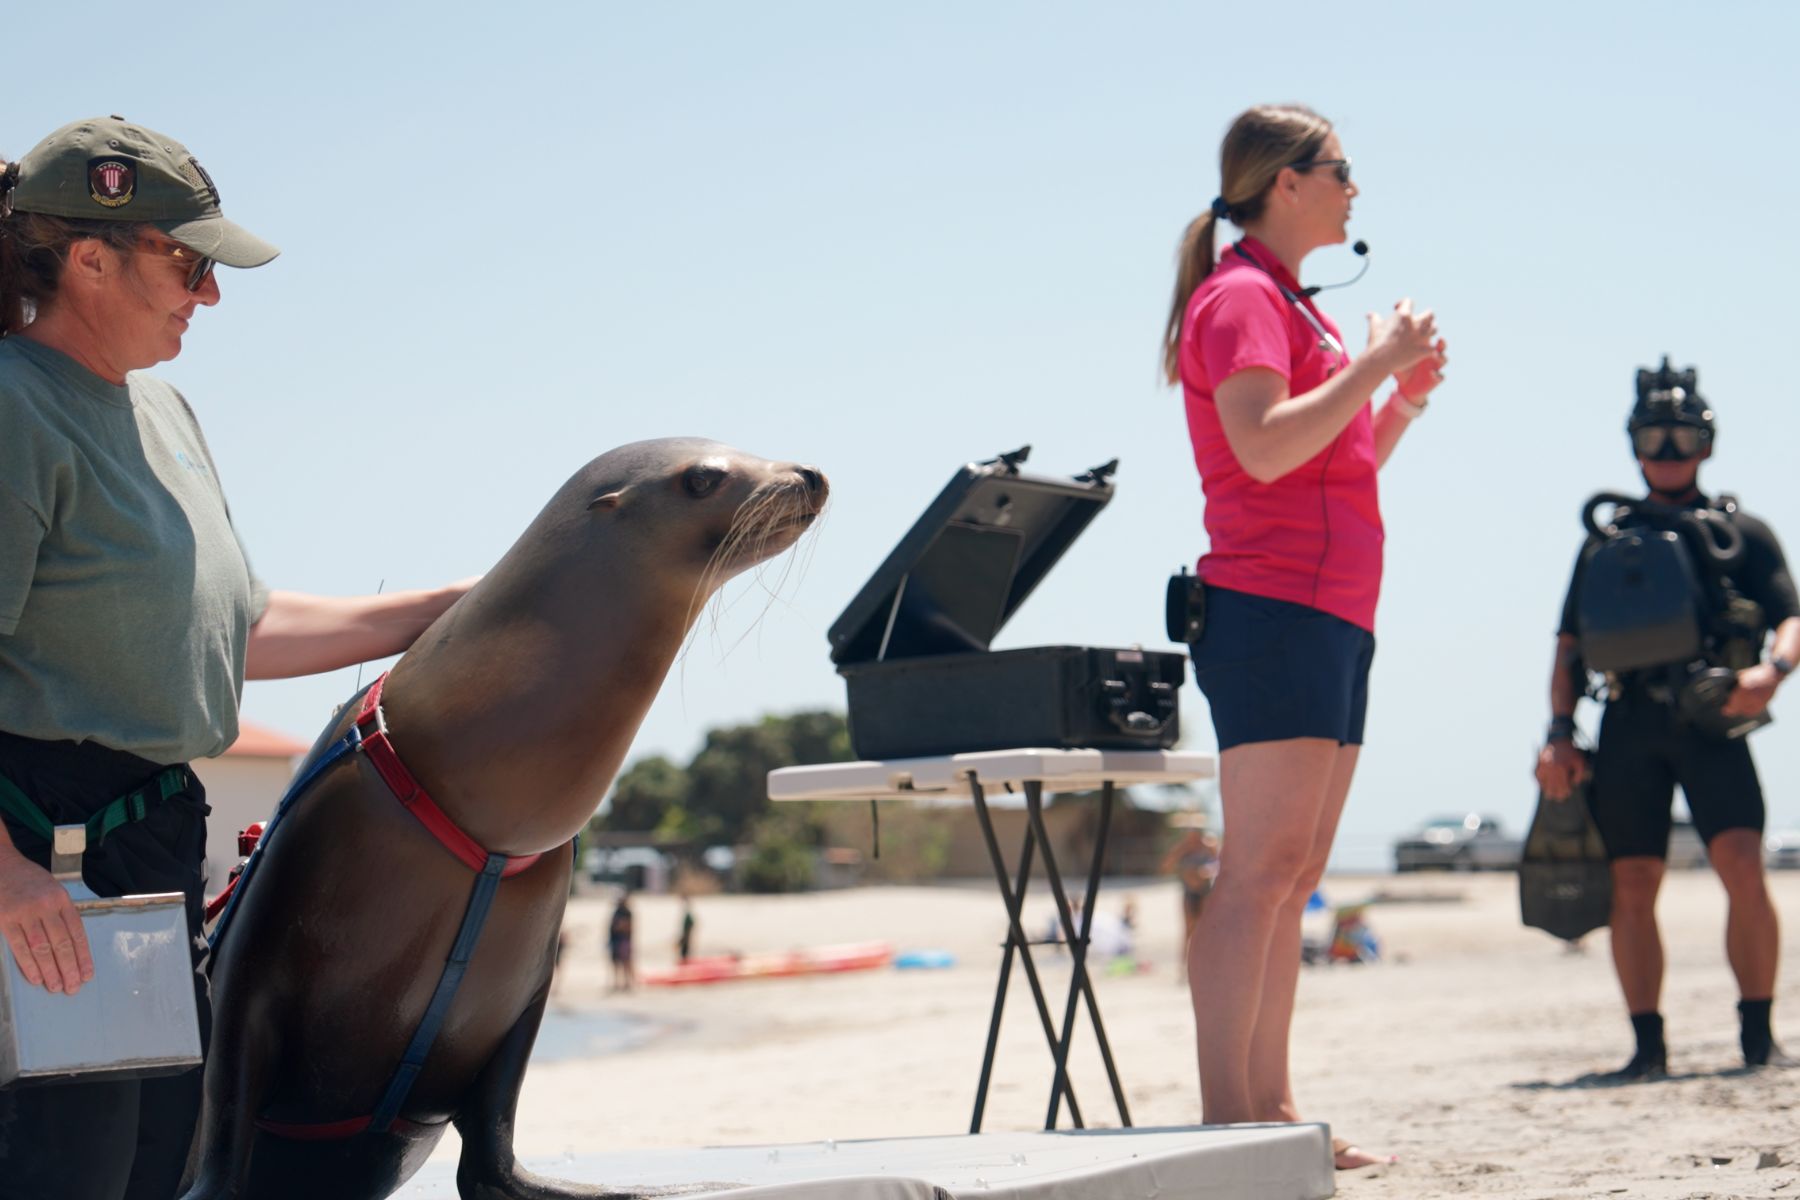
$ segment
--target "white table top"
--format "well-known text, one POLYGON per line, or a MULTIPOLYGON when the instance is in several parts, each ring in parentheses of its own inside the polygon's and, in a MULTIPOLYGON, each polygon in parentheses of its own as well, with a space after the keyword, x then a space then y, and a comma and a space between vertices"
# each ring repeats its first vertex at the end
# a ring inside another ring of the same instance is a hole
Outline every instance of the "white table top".
POLYGON ((928 797, 972 797, 968 779, 974 774, 985 789, 998 789, 1007 783, 1041 782, 1048 793, 1097 790, 1106 781, 1122 786, 1152 783, 1175 783, 1214 777, 1217 761, 1213 754, 1181 751, 1069 750, 1025 748, 917 758, 820 764, 777 769, 768 773, 769 797, 774 801, 897 799, 928 797))
MULTIPOLYGON (((990 1200, 1089 1200, 1093 1197, 1181 1196, 1185 1197, 1278 1196, 1307 1200, 1335 1195, 1329 1127, 1320 1123, 993 1133, 753 1146, 659 1149, 519 1157, 526 1168, 554 1179, 609 1185, 620 1190, 712 1180, 732 1182, 702 1186, 692 1200, 990 1200)), ((455 1162, 433 1160, 394 1195, 401 1200, 455 1200, 455 1162)))

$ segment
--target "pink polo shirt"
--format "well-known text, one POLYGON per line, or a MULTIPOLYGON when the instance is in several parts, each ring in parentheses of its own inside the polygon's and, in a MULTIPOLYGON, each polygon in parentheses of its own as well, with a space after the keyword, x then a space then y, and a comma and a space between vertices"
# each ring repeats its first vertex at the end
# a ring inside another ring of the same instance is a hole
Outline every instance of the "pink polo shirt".
MULTIPOLYGON (((1211 585, 1310 606, 1373 632, 1380 583, 1384 534, 1378 503, 1372 405, 1365 405, 1340 435, 1311 460, 1271 483, 1259 483, 1243 470, 1223 434, 1214 397, 1216 383, 1246 368, 1264 367, 1286 378, 1290 397, 1304 394, 1320 385, 1346 362, 1280 292, 1275 280, 1297 293, 1300 285, 1267 248, 1247 237, 1241 244, 1265 272, 1230 247, 1188 303, 1179 350, 1179 362, 1191 439, 1205 497, 1205 528, 1211 543, 1196 572, 1211 585)), ((1336 325, 1307 299, 1301 301, 1342 344, 1336 325)))

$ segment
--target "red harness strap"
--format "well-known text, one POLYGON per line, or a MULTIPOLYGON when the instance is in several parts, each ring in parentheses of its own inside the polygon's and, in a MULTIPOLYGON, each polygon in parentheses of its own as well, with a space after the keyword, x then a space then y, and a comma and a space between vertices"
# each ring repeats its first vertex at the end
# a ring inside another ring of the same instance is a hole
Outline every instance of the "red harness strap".
MULTIPOLYGON (((369 687, 356 721, 361 737, 362 749, 400 803, 410 812, 454 855, 473 871, 480 872, 486 865, 489 852, 461 829, 435 802, 399 758, 388 737, 380 704, 380 696, 386 677, 386 672, 369 687)), ((509 858, 501 877, 510 877, 530 868, 542 855, 534 854, 509 858)))
MULTIPOLYGON (((326 1123, 285 1123, 258 1118, 255 1123, 257 1128, 267 1133, 292 1140, 309 1141, 340 1140, 347 1139, 368 1130, 373 1116, 361 1117, 326 1123)), ((403 1134, 425 1130, 434 1126, 397 1117, 390 1128, 403 1134)))
MULTIPOLYGON (((370 686, 355 722, 362 749, 395 796, 451 853, 491 884, 493 876, 487 874, 490 855, 440 808, 400 760, 387 735, 379 698, 386 678, 385 673, 370 686)), ((259 1119, 254 1123, 264 1132, 295 1140, 339 1140, 357 1136, 373 1126, 374 1114, 331 1122, 295 1123, 259 1119)), ((453 995, 467 956, 459 961, 452 951, 453 976, 447 967, 448 993, 442 979, 432 1008, 453 995)), ((469 915, 458 937, 458 948, 467 939, 471 950, 486 914, 485 900, 471 928, 469 915)), ((501 873, 502 878, 520 873, 535 863, 542 854, 509 857, 501 873)), ((384 1128, 407 1132, 428 1127, 394 1115, 384 1128)), ((398 1086, 401 1099, 410 1085, 404 1061, 389 1094, 398 1086)), ((432 1011, 428 1009, 425 1021, 435 1037, 432 1011)))

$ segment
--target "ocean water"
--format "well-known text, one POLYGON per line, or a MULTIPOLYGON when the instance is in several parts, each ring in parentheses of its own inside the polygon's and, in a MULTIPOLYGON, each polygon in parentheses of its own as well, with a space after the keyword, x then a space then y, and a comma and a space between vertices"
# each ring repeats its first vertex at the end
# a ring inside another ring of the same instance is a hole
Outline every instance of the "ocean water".
POLYGON ((606 1056, 635 1049, 675 1030, 676 1023, 610 1009, 560 1009, 553 1007, 545 1014, 530 1057, 532 1062, 554 1062, 606 1056))

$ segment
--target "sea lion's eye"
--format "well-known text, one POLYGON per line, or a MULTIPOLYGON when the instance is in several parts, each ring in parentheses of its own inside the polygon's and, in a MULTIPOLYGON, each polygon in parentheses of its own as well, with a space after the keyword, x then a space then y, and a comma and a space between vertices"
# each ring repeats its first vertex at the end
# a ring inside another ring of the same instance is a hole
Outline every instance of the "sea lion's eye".
POLYGON ((708 464, 699 464, 688 469, 683 475, 683 486, 689 495, 698 498, 708 495, 725 477, 726 471, 719 466, 708 464))

